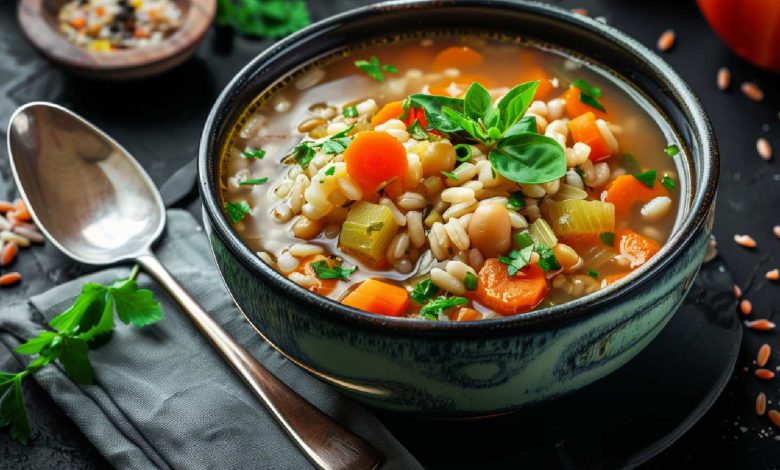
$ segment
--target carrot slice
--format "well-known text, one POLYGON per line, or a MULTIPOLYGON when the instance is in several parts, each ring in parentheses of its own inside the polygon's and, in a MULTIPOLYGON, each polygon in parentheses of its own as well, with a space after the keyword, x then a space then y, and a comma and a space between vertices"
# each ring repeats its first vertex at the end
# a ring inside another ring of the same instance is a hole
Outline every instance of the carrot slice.
POLYGON ((79 16, 74 18, 70 20, 69 24, 74 28, 78 30, 86 26, 86 20, 83 16, 79 16))
POLYGON ((474 67, 479 65, 483 62, 484 58, 480 53, 467 46, 451 46, 441 51, 435 58, 433 64, 434 70, 439 71, 449 68, 456 68, 460 69, 474 67))
POLYGON ((358 134, 345 150, 344 155, 347 173, 360 184, 365 192, 372 193, 382 184, 389 181, 402 178, 407 172, 408 165, 405 147, 400 142, 388 133, 375 131, 365 131, 358 134))
POLYGON ((543 270, 539 266, 532 264, 510 278, 506 264, 501 263, 497 258, 489 258, 478 273, 478 287, 476 293, 477 300, 484 305, 503 315, 514 315, 526 312, 537 306, 547 294, 548 286, 543 270))
POLYGON ((371 118, 371 125, 375 127, 392 119, 398 119, 404 114, 403 101, 394 101, 386 104, 371 118))
POLYGON ((664 186, 656 182, 651 189, 632 175, 620 175, 609 186, 604 200, 615 205, 616 217, 623 217, 628 214, 633 205, 640 202, 647 202, 656 197, 663 196, 668 196, 668 192, 664 186))
POLYGON ((606 113, 603 112, 584 103, 580 99, 581 91, 578 87, 572 86, 564 93, 562 97, 565 101, 565 108, 567 116, 572 119, 586 113, 590 112, 600 119, 606 119, 606 113))
POLYGON ((403 288, 373 279, 368 279, 362 283, 343 299, 342 304, 380 315, 393 316, 401 316, 406 310, 409 298, 407 291, 403 288))
POLYGON ((596 123, 596 118, 593 112, 588 111, 569 121, 569 128, 572 134, 572 137, 575 142, 581 142, 589 145, 591 151, 589 156, 590 160, 596 162, 604 160, 610 157, 612 152, 610 148, 604 139, 596 123))
POLYGON ((631 262, 630 267, 633 269, 642 265, 646 262, 660 250, 661 245, 652 239, 645 237, 629 229, 622 229, 616 234, 617 244, 619 248, 620 254, 626 258, 631 262))

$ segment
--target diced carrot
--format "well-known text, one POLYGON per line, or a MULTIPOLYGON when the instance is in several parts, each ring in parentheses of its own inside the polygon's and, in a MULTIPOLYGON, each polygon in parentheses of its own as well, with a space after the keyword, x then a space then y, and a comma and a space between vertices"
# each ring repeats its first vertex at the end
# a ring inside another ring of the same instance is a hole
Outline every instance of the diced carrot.
POLYGON ((625 272, 623 273, 622 273, 606 276, 603 279, 606 285, 612 284, 612 283, 616 282, 631 273, 629 272, 625 272))
POLYGON ((400 179, 406 174, 408 166, 406 151, 403 145, 395 138, 388 133, 375 131, 365 131, 357 134, 355 138, 348 146, 344 153, 347 173, 361 185, 365 192, 372 193, 383 183, 396 179, 400 179))
POLYGON ((536 64, 527 65, 522 63, 519 73, 515 79, 516 83, 511 84, 510 86, 533 81, 539 81, 534 97, 534 100, 543 100, 548 98, 553 89, 549 74, 540 66, 536 64))
POLYGON ((471 308, 462 307, 455 312, 451 319, 455 321, 473 321, 482 319, 482 314, 476 310, 471 308))
POLYGON ((642 203, 647 202, 656 197, 663 196, 668 196, 668 192, 664 186, 657 182, 650 188, 632 175, 622 175, 615 178, 607 189, 606 195, 604 201, 614 204, 617 218, 624 217, 636 203, 642 203))
POLYGON ((386 104, 371 118, 371 125, 375 127, 392 119, 398 119, 404 114, 403 105, 403 101, 394 101, 386 104))
POLYGON ((477 300, 484 305, 503 315, 513 315, 526 312, 534 308, 543 300, 547 293, 548 286, 544 271, 538 266, 534 264, 528 266, 513 276, 509 276, 507 265, 502 263, 496 258, 488 258, 478 274, 478 287, 476 293, 477 300))
POLYGON ((322 255, 312 255, 303 259, 296 270, 296 271, 313 277, 316 281, 314 285, 309 288, 310 291, 323 295, 327 295, 333 291, 337 285, 338 281, 337 279, 319 279, 313 269, 311 264, 318 261, 323 261, 327 263, 329 267, 333 267, 334 263, 333 260, 322 255))
POLYGON ((343 299, 342 303, 348 306, 377 314, 389 316, 400 316, 404 314, 408 305, 409 295, 405 289, 397 286, 373 279, 368 279, 359 285, 343 299))
POLYGON ((22 199, 17 199, 15 202, 15 219, 23 221, 31 221, 31 216, 28 210, 26 205, 22 199))
POLYGON ((616 244, 619 249, 620 254, 631 262, 630 266, 632 269, 640 266, 646 262, 659 251, 661 247, 659 243, 649 238, 643 236, 629 229, 621 229, 616 234, 616 244))
POLYGON ((8 201, 0 200, 0 213, 3 213, 14 210, 16 206, 15 205, 14 203, 8 201))
POLYGON ((571 86, 563 95, 562 97, 565 101, 565 108, 567 116, 572 119, 588 112, 592 112, 598 119, 606 119, 606 113, 603 112, 580 101, 581 91, 579 87, 571 86))
POLYGON ((433 70, 440 71, 449 68, 466 69, 480 65, 484 59, 482 54, 467 46, 451 46, 441 51, 435 58, 433 64, 433 70))
POLYGON ((79 16, 72 19, 71 19, 69 23, 73 28, 78 30, 86 26, 86 20, 83 16, 79 16))
POLYGON ((105 13, 105 8, 102 6, 96 6, 93 10, 93 12, 96 16, 100 17, 104 15, 105 13))
POLYGON ((593 112, 589 111, 573 119, 569 123, 569 127, 574 141, 587 144, 591 148, 589 159, 595 162, 605 160, 610 157, 612 152, 610 148, 604 139, 596 123, 596 118, 593 112))

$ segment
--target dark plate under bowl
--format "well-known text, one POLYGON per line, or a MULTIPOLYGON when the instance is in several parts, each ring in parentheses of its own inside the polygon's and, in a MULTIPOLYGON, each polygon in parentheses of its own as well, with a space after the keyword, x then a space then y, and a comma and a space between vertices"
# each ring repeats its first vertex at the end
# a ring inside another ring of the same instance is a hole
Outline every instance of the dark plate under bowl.
POLYGON ((217 262, 235 302, 263 336, 295 363, 365 402, 385 408, 441 416, 480 415, 503 412, 568 393, 609 374, 643 349, 661 330, 682 302, 699 268, 711 229, 714 194, 717 182, 717 149, 705 112, 682 79, 655 54, 613 28, 590 19, 542 4, 498 1, 445 1, 441 2, 392 2, 354 10, 318 23, 274 45, 247 65, 223 91, 206 122, 200 147, 199 178, 209 232, 217 262), (592 295, 561 305, 507 318, 477 322, 431 322, 376 316, 350 308, 301 288, 266 265, 240 240, 223 215, 217 182, 221 155, 230 131, 256 97, 302 66, 358 43, 384 38, 415 36, 421 31, 479 33, 495 37, 520 38, 559 50, 622 79, 647 100, 671 124, 684 148, 678 159, 680 177, 688 182, 676 229, 658 256, 627 278, 592 295))

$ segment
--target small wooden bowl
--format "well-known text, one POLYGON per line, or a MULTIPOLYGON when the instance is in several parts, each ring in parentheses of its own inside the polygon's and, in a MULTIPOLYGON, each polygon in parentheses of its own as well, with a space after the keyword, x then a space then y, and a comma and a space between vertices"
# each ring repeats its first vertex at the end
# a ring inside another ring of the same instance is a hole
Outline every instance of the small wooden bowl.
POLYGON ((74 73, 96 79, 109 80, 129 80, 147 77, 165 72, 180 64, 191 56, 208 30, 216 12, 216 0, 174 0, 182 14, 182 25, 169 37, 157 44, 144 47, 106 52, 94 52, 71 43, 59 29, 58 15, 60 8, 69 0, 19 0, 17 13, 19 22, 23 31, 39 52, 53 62, 66 68, 74 73))

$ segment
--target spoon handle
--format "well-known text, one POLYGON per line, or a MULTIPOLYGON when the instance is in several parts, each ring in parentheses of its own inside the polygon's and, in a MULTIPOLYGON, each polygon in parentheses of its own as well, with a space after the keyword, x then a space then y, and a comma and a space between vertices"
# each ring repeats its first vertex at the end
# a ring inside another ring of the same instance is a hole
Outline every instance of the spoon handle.
POLYGON ((380 458, 376 450, 368 443, 334 421, 327 415, 312 405, 274 376, 217 324, 179 284, 153 254, 145 254, 138 257, 136 261, 167 290, 202 333, 232 367, 282 426, 292 439, 314 464, 323 469, 372 469, 378 466, 380 458))

